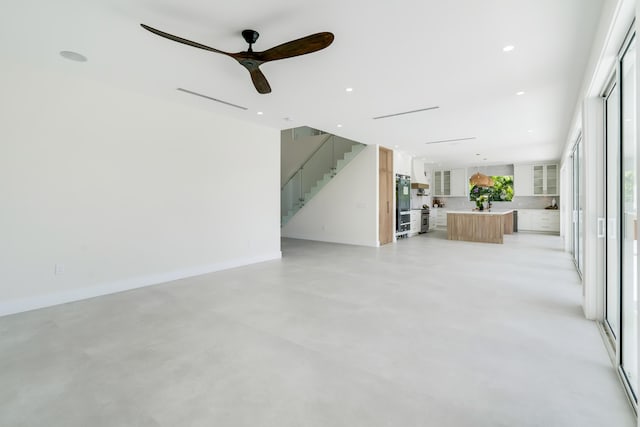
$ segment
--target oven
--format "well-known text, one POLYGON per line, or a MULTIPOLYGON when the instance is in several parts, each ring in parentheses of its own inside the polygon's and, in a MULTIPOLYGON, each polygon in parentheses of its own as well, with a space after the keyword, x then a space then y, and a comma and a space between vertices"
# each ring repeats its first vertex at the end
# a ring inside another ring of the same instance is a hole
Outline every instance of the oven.
POLYGON ((399 233, 404 233, 402 232, 408 233, 410 229, 410 211, 401 211, 399 215, 399 220, 397 228, 399 233))
POLYGON ((430 212, 428 207, 425 209, 424 207, 421 211, 421 218, 420 229, 419 233, 421 234, 425 233, 429 231, 429 220, 430 212))

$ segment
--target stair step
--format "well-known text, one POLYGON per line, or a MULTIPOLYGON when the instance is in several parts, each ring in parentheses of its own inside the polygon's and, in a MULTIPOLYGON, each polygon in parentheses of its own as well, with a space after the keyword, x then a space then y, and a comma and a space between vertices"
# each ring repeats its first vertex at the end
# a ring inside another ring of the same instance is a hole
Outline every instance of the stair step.
POLYGON ((287 214, 281 217, 281 226, 283 226, 318 193, 347 165, 366 147, 362 144, 352 144, 349 151, 346 151, 342 158, 338 159, 333 167, 327 172, 306 192, 301 200, 294 202, 287 214))

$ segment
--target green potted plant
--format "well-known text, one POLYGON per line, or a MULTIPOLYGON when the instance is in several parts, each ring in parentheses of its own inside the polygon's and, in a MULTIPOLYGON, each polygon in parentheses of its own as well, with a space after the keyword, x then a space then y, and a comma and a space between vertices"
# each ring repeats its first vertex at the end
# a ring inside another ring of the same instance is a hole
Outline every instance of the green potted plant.
POLYGON ((481 211, 484 210, 484 203, 488 201, 488 196, 484 194, 479 196, 475 200, 477 208, 481 211))

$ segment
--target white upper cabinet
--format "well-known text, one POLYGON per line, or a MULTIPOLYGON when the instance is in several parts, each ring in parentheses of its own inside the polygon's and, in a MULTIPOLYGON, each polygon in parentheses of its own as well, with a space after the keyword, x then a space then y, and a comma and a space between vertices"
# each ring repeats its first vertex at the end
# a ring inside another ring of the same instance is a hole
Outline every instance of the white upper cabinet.
POLYGON ((427 179, 425 172, 425 165, 424 160, 418 159, 414 159, 412 163, 413 169, 412 167, 412 172, 411 179, 412 183, 428 184, 427 179))
POLYGON ((466 169, 460 168, 461 169, 441 170, 435 170, 433 173, 433 194, 436 196, 442 196, 463 197, 468 196, 468 189, 467 184, 466 169))
POLYGON ((437 196, 447 196, 451 195, 451 171, 447 170, 437 170, 433 172, 433 194, 437 196))
POLYGON ((514 165, 514 196, 555 196, 559 194, 558 173, 558 164, 542 164, 540 165, 514 165))
POLYGON ((466 169, 463 168, 459 169, 451 169, 451 190, 450 195, 457 197, 468 197, 469 193, 468 184, 468 179, 466 175, 466 169))
POLYGON ((534 180, 535 176, 536 168, 542 168, 542 179, 543 185, 541 189, 537 188, 534 184, 534 194, 537 195, 554 195, 554 196, 559 194, 558 176, 558 166, 555 164, 547 164, 549 165, 534 166, 534 180))
POLYGON ((532 165, 514 165, 514 196, 533 196, 533 169, 532 165))

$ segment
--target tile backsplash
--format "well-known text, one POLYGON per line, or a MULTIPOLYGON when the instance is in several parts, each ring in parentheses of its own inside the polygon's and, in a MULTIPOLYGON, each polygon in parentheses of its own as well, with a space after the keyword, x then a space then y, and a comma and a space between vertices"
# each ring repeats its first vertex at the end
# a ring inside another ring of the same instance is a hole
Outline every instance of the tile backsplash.
POLYGON ((418 190, 412 188, 411 193, 411 209, 421 209, 424 204, 426 204, 431 207, 432 205, 432 198, 430 195, 426 196, 422 196, 418 195, 418 190))
MULTIPOLYGON (((560 206, 560 200, 559 196, 541 196, 521 197, 515 196, 511 202, 493 202, 494 208, 501 209, 543 209, 551 205, 554 198, 558 206, 560 206)), ((440 196, 436 198, 444 203, 446 209, 473 209, 475 206, 475 202, 470 201, 467 197, 450 197, 440 196)))

